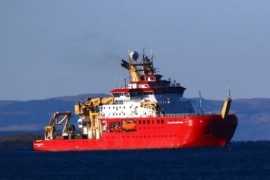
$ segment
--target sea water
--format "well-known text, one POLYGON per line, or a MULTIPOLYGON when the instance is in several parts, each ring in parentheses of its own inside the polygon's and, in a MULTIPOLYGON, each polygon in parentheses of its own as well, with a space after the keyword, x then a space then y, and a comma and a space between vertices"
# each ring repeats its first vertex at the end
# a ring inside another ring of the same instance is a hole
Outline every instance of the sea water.
POLYGON ((112 151, 65 152, 51 153, 37 152, 32 150, 31 147, 24 149, 2 149, 0 152, 0 179, 58 179, 129 179, 270 179, 270 141, 258 141, 256 142, 231 142, 226 148, 196 148, 174 149, 144 150, 112 151))

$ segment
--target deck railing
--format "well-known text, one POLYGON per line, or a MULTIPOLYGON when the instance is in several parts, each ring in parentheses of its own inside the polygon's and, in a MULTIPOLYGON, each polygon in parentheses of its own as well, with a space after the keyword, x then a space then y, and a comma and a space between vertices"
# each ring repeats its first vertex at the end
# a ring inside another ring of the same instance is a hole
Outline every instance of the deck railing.
MULTIPOLYGON (((219 115, 222 113, 219 111, 214 111, 212 112, 196 113, 188 113, 172 114, 157 114, 156 117, 175 117, 180 116, 184 117, 193 116, 202 116, 215 115, 219 115)), ((234 111, 230 111, 229 114, 230 115, 234 115, 235 113, 234 111)))

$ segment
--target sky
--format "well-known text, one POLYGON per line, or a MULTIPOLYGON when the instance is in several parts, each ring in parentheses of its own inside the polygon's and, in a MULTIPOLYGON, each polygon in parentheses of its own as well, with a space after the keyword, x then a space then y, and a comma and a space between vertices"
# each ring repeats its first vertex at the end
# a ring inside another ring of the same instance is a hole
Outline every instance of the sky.
POLYGON ((145 0, 119 0, 115 1, 105 0, 80 0, 76 1, 70 0, 0 0, 0 100, 25 100, 43 99, 61 96, 69 96, 90 93, 105 93, 124 84, 124 77, 128 77, 127 71, 120 66, 121 59, 128 59, 128 50, 135 50, 141 53, 143 47, 149 56, 152 49, 154 54, 154 64, 160 74, 166 79, 171 78, 186 88, 185 97, 189 98, 198 97, 200 91, 205 99, 222 100, 226 97, 229 88, 233 99, 252 98, 270 98, 270 86, 269 82, 270 72, 270 0, 220 0, 173 0, 167 1, 145 0))

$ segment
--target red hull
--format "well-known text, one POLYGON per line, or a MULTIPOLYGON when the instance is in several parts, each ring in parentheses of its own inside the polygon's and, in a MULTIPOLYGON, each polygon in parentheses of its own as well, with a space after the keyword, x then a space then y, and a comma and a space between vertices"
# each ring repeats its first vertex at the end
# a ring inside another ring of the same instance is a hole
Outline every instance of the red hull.
MULTIPOLYGON (((200 147, 219 146, 223 147, 229 143, 236 129, 238 121, 236 115, 229 115, 226 120, 222 119, 221 115, 196 115, 192 116, 170 116, 162 117, 163 123, 151 123, 158 118, 156 117, 148 118, 143 118, 149 123, 141 124, 137 124, 137 132, 114 132, 102 133, 102 137, 99 139, 66 139, 44 140, 33 140, 33 149, 40 151, 79 151, 102 150, 116 150, 139 149, 175 148, 190 147, 200 147)), ((144 119, 142 118, 136 118, 136 120, 144 119)))

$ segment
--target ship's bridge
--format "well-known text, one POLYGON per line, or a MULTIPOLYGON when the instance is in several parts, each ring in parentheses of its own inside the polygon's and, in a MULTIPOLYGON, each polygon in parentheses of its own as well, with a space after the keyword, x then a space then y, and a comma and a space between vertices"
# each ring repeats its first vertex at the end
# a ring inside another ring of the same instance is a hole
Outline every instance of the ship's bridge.
POLYGON ((179 85, 177 85, 167 86, 165 82, 164 84, 146 83, 141 82, 139 83, 131 83, 125 88, 118 88, 111 91, 111 94, 114 96, 115 100, 130 100, 135 99, 133 100, 140 99, 148 98, 152 101, 157 102, 159 101, 156 99, 161 99, 163 100, 168 98, 173 99, 178 99, 182 97, 185 90, 185 88, 179 85))
POLYGON ((175 81, 167 80, 162 79, 163 76, 157 73, 154 67, 153 62, 153 55, 149 58, 143 53, 142 59, 139 63, 138 59, 139 55, 136 51, 132 51, 129 55, 129 61, 122 60, 121 65, 125 69, 129 70, 130 78, 130 82, 122 88, 118 88, 111 91, 111 93, 114 97, 116 102, 129 101, 148 99, 152 102, 156 102, 163 109, 168 113, 180 113, 192 111, 192 106, 190 102, 183 101, 183 95, 185 88, 175 81))

